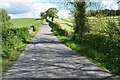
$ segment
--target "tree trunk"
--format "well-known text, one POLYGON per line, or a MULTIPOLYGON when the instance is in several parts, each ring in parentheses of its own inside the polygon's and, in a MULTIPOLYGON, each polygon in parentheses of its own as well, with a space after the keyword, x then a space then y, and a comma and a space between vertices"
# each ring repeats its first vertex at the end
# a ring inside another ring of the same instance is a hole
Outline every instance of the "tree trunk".
POLYGON ((76 27, 75 25, 74 29, 75 31, 73 32, 81 34, 84 32, 85 32, 85 9, 86 5, 85 7, 85 2, 76 2, 75 4, 76 12, 74 16, 75 16, 76 27))
POLYGON ((54 20, 54 16, 52 16, 52 22, 54 20))

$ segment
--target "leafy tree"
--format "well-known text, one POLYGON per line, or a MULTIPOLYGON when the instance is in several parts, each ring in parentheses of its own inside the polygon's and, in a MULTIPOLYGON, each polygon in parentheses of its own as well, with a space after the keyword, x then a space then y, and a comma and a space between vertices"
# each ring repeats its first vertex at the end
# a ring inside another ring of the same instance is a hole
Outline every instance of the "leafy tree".
POLYGON ((75 8, 73 12, 75 20, 75 24, 74 31, 75 33, 79 33, 81 35, 85 32, 87 31, 87 26, 85 24, 87 18, 86 17, 85 12, 86 6, 85 2, 75 2, 73 3, 75 8))
POLYGON ((40 13, 41 18, 43 19, 47 19, 47 16, 45 12, 41 12, 43 13, 40 13))
POLYGON ((120 10, 112 10, 106 9, 104 10, 90 10, 87 12, 87 16, 92 17, 90 16, 95 16, 99 14, 101 14, 105 16, 119 16, 120 12, 119 13, 120 10))
POLYGON ((90 7, 90 6, 94 4, 90 2, 88 3, 90 4, 87 3, 83 0, 85 2, 80 2, 76 0, 73 0, 73 2, 65 2, 66 6, 70 7, 69 6, 69 5, 74 6, 73 8, 69 8, 69 9, 74 17, 75 19, 74 33, 78 33, 81 37, 83 33, 88 32, 89 32, 89 26, 86 14, 86 8, 90 7))
POLYGON ((9 16, 8 15, 6 11, 0 8, 0 19, 2 26, 3 27, 8 28, 6 27, 11 27, 13 24, 9 21, 11 17, 9 16))
POLYGON ((55 18, 59 18, 59 16, 55 15, 55 18))
POLYGON ((57 17, 58 10, 55 8, 50 8, 46 11, 47 17, 48 17, 52 19, 52 22, 56 16, 57 17))

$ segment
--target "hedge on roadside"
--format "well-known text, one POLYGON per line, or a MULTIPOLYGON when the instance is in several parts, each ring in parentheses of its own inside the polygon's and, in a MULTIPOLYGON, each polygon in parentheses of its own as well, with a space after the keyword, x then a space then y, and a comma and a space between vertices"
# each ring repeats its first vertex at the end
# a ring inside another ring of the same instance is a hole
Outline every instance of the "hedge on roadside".
POLYGON ((58 33, 67 37, 69 37, 69 35, 67 31, 62 29, 60 24, 56 22, 53 22, 49 20, 46 21, 50 23, 49 24, 52 29, 52 31, 57 31, 60 32, 58 33))
POLYGON ((27 27, 22 27, 24 28, 2 28, 2 57, 4 58, 8 58, 13 55, 15 55, 13 54, 20 50, 20 48, 26 44, 28 39, 30 39, 31 36, 30 35, 27 27))
POLYGON ((113 74, 120 75, 120 63, 119 65, 120 58, 120 54, 119 50, 120 46, 120 43, 112 41, 109 37, 102 35, 94 34, 90 33, 86 33, 81 37, 80 38, 79 34, 74 34, 71 39, 73 43, 74 42, 76 44, 85 45, 83 46, 88 46, 94 50, 98 51, 96 52, 90 52, 90 50, 85 50, 88 51, 87 53, 83 52, 81 52, 81 47, 78 51, 78 52, 85 56, 89 57, 87 58, 91 58, 91 59, 96 61, 97 62, 101 63, 102 65, 103 66, 113 73, 113 74))
POLYGON ((60 34, 58 30, 55 29, 57 29, 59 25, 48 20, 50 27, 54 28, 53 29, 54 36, 55 35, 56 35, 60 41, 61 41, 73 50, 81 54, 81 55, 86 57, 90 59, 99 64, 99 66, 102 66, 109 70, 112 74, 116 75, 120 75, 120 50, 119 52, 120 47, 120 43, 115 41, 116 40, 111 40, 111 38, 107 36, 98 34, 88 33, 83 34, 82 38, 80 35, 81 34, 74 34, 70 37, 66 37, 60 34))

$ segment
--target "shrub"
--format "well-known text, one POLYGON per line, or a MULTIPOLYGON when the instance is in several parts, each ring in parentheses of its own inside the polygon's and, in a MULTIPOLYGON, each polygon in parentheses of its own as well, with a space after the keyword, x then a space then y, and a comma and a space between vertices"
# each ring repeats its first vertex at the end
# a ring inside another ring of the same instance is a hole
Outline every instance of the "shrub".
POLYGON ((24 27, 22 28, 3 28, 2 31, 2 48, 3 46, 2 50, 3 48, 2 53, 2 57, 4 58, 8 58, 19 50, 19 47, 20 49, 23 45, 23 43, 27 43, 27 40, 30 39, 30 35, 28 29, 29 28, 24 27))
POLYGON ((2 26, 2 27, 7 28, 13 26, 13 24, 9 21, 11 17, 9 16, 8 15, 6 11, 0 8, 0 19, 2 26))
POLYGON ((63 36, 69 37, 69 35, 67 31, 62 29, 60 24, 56 22, 55 23, 48 20, 47 20, 49 23, 50 27, 52 27, 52 31, 58 31, 60 35, 65 35, 63 36))
MULTIPOLYGON (((49 24, 53 29, 52 28, 53 33, 57 36, 59 40, 66 44, 66 45, 82 55, 88 58, 93 60, 95 63, 99 63, 99 66, 101 66, 101 65, 108 69, 110 71, 114 74, 116 75, 120 75, 120 63, 119 65, 120 58, 120 54, 119 56, 120 52, 119 51, 120 47, 120 43, 118 41, 110 39, 112 38, 108 36, 103 34, 86 33, 83 33, 82 37, 81 35, 76 33, 75 35, 75 33, 71 36, 73 37, 66 37, 60 33, 59 32, 58 30, 54 29, 57 26, 59 26, 55 24, 57 23, 50 22, 48 19, 49 24)), ((115 30, 110 32, 112 32, 115 34, 112 34, 114 35, 118 35, 118 34, 116 27, 112 26, 115 28, 112 28, 112 30, 115 30), (114 33, 114 32, 115 31, 116 32, 114 33)), ((107 28, 109 25, 109 27, 113 25, 115 23, 110 23, 112 22, 108 23, 107 28)))
POLYGON ((35 25, 33 26, 31 27, 33 27, 33 31, 39 31, 39 27, 35 25))
POLYGON ((47 20, 48 23, 49 21, 50 28, 51 26, 54 30, 61 29, 61 25, 58 23, 57 22, 55 23, 51 21, 47 20))
POLYGON ((109 38, 110 36, 112 40, 119 41, 120 39, 120 30, 118 28, 116 23, 109 20, 110 21, 106 23, 108 24, 105 25, 106 30, 105 31, 109 36, 109 38))
MULTIPOLYGON (((99 62, 105 67, 113 73, 117 75, 119 75, 120 70, 120 66, 119 61, 120 61, 120 57, 119 53, 120 53, 119 51, 120 45, 119 43, 112 40, 111 39, 111 38, 104 35, 96 34, 89 33, 85 33, 82 37, 78 34, 73 35, 72 38, 72 40, 77 46, 79 42, 80 45, 88 46, 94 50, 98 51, 97 52, 93 52, 89 53, 89 51, 82 55, 88 56, 87 57, 91 58, 96 61, 99 62)), ((78 50, 78 51, 82 51, 80 50, 82 49, 78 50)), ((80 47, 79 45, 78 47, 80 47)))

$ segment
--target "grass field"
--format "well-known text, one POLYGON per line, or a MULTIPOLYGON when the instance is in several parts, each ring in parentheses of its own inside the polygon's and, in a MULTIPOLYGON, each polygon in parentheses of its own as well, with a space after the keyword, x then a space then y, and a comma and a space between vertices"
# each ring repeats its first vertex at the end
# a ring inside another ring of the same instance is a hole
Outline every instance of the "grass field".
POLYGON ((11 23, 12 22, 14 26, 12 27, 18 27, 16 28, 25 27, 29 27, 33 25, 38 24, 42 22, 42 20, 34 18, 17 18, 15 19, 11 19, 11 23))
POLYGON ((69 33, 73 32, 73 25, 74 27, 73 22, 73 18, 63 18, 59 19, 55 19, 54 22, 60 23, 61 26, 63 30, 65 30, 69 32, 69 33))
MULTIPOLYGON (((114 17, 105 17, 101 18, 102 21, 106 21, 110 20, 115 22, 118 23, 118 16, 114 17)), ((94 23, 98 21, 98 18, 94 17, 88 17, 88 19, 90 22, 94 22, 94 23)))
MULTIPOLYGON (((59 19, 55 19, 54 22, 60 23, 61 26, 63 30, 65 30, 69 32, 70 33, 74 31, 73 29, 74 23, 73 25, 74 21, 74 18, 61 18, 59 19)), ((103 26, 100 27, 100 23, 96 23, 99 22, 98 18, 96 17, 88 17, 88 20, 89 22, 92 27, 91 27, 93 31, 94 28, 94 32, 95 31, 102 28, 103 26)), ((120 16, 111 16, 107 17, 104 17, 100 19, 104 22, 108 20, 108 19, 113 21, 116 22, 117 26, 118 24, 118 18, 120 18, 120 16)), ((119 25, 118 28, 120 29, 119 25)))

